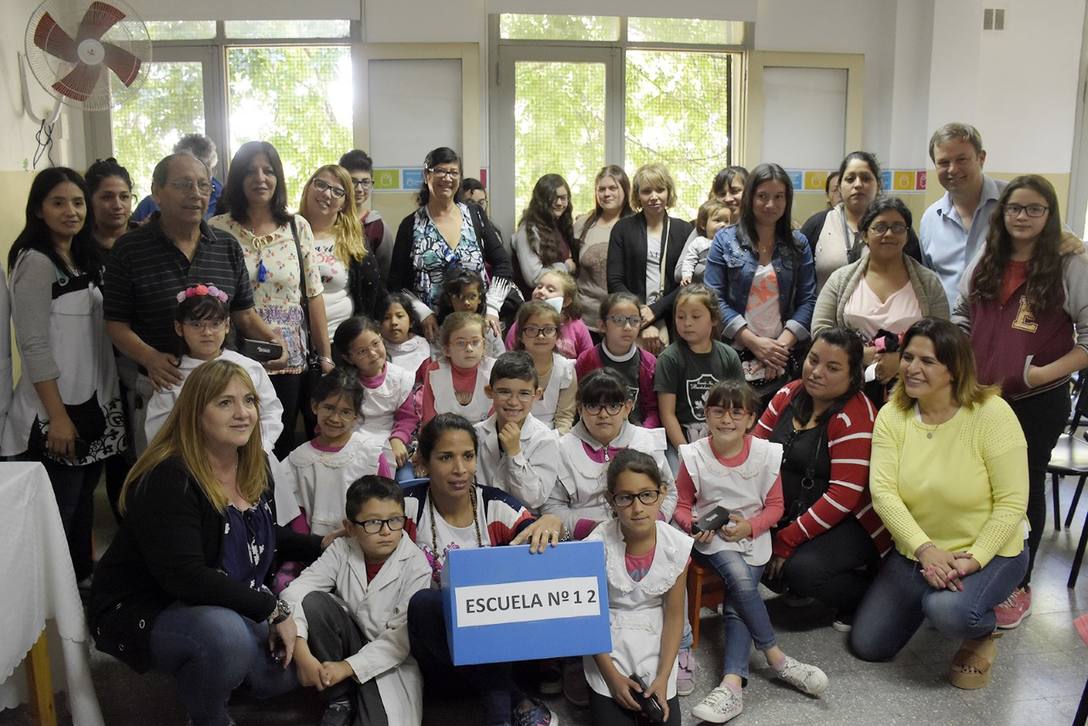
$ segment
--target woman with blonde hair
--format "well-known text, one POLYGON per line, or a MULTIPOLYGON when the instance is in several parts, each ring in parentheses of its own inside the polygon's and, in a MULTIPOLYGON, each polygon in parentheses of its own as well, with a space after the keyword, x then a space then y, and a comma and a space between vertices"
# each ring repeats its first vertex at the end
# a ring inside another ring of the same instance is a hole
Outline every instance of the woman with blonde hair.
POLYGON ((278 526, 269 471, 258 426, 258 398, 251 379, 238 364, 216 359, 197 368, 189 377, 170 416, 133 467, 124 485, 119 504, 125 520, 98 567, 92 589, 90 617, 98 648, 124 661, 138 672, 153 670, 171 675, 193 725, 220 725, 231 722, 225 706, 233 690, 244 683, 259 697, 272 697, 297 687, 297 679, 290 665, 297 632, 288 607, 267 589, 277 556, 287 560, 313 561, 328 542, 278 526), (269 642, 277 644, 271 655, 269 642))
POLYGON ((299 213, 308 221, 313 232, 313 249, 323 285, 328 333, 330 341, 340 323, 355 315, 364 315, 373 319, 380 319, 380 305, 387 294, 377 259, 366 247, 352 188, 352 177, 344 167, 331 164, 318 168, 306 183, 301 196, 299 213))

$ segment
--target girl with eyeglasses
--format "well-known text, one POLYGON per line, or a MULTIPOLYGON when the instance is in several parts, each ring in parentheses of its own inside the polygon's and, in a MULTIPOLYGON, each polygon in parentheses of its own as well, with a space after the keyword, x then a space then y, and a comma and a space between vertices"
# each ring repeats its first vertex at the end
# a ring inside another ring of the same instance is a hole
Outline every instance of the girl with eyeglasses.
POLYGON ((636 344, 641 323, 639 299, 632 293, 620 292, 609 295, 601 304, 598 313, 604 333, 601 342, 579 356, 575 366, 579 381, 592 371, 601 368, 607 368, 615 371, 626 380, 632 404, 629 422, 648 428, 656 428, 660 426, 657 397, 653 387, 657 359, 650 353, 636 344))
POLYGON ((377 258, 366 246, 352 191, 352 178, 347 170, 337 165, 324 165, 314 172, 303 188, 298 213, 309 222, 313 235, 313 252, 322 281, 328 333, 330 341, 340 323, 353 315, 362 315, 378 319, 386 292, 377 258))
POLYGON ((676 682, 677 658, 683 624, 687 565, 693 542, 691 537, 668 525, 660 515, 667 486, 656 461, 650 455, 633 449, 622 450, 607 467, 607 496, 614 518, 598 526, 587 539, 604 542, 612 641, 612 651, 582 658, 590 692, 590 709, 593 724, 643 724, 644 699, 653 699, 663 713, 662 723, 679 726, 681 719, 676 682), (637 676, 646 688, 634 680, 637 676))
POLYGON ((422 368, 421 422, 423 426, 438 414, 455 413, 474 424, 487 418, 492 405, 484 390, 489 382, 490 372, 495 359, 485 353, 487 323, 481 315, 469 312, 454 312, 447 316, 442 325, 440 337, 444 358, 439 361, 432 360, 422 368))
POLYGON ((227 294, 212 285, 198 284, 178 293, 178 304, 175 315, 174 330, 178 338, 179 363, 177 370, 182 380, 173 386, 156 390, 147 402, 145 432, 148 441, 152 440, 163 425, 178 401, 181 390, 190 374, 199 366, 211 360, 223 359, 241 366, 251 378, 260 402, 260 416, 261 436, 265 452, 271 452, 282 430, 282 407, 269 376, 261 363, 225 347, 225 340, 230 331, 230 317, 227 294))
POLYGON ((514 349, 528 352, 536 371, 543 394, 533 405, 532 414, 549 428, 553 428, 561 435, 569 431, 574 421, 578 385, 575 373, 575 362, 555 351, 561 325, 561 316, 553 307, 539 300, 532 300, 521 305, 517 315, 518 336, 514 349))
MULTIPOLYGON (((554 308, 561 315, 561 321, 556 342, 556 350, 562 355, 575 361, 579 355, 594 345, 588 328, 582 320, 583 311, 577 297, 578 287, 574 277, 562 270, 549 270, 539 274, 532 292, 531 299, 545 302, 554 308)), ((518 336, 518 326, 516 321, 510 326, 506 336, 506 345, 508 349, 515 349, 518 336)))
MULTIPOLYGON (((438 307, 437 317, 439 326, 443 323, 448 315, 453 312, 467 312, 484 316, 487 310, 486 289, 483 279, 478 272, 459 267, 447 270, 438 307)), ((488 326, 485 336, 487 356, 496 358, 508 349, 501 336, 488 326)))
POLYGON ((347 535, 338 539, 280 595, 291 604, 298 632, 294 656, 300 684, 317 689, 327 709, 321 724, 379 723, 415 725, 422 723, 423 681, 419 668, 409 654, 407 615, 411 596, 430 585, 430 569, 424 555, 405 532, 404 497, 400 486, 386 477, 366 475, 351 483, 339 510, 347 535))
POLYGON ((725 641, 724 679, 691 712, 696 718, 712 723, 725 723, 743 711, 742 690, 749 676, 749 652, 753 643, 765 656, 776 677, 808 695, 820 695, 828 686, 828 679, 820 669, 788 657, 777 644, 775 634, 758 588, 762 572, 772 553, 771 529, 784 513, 780 469, 783 446, 750 436, 760 399, 745 382, 724 381, 716 385, 707 395, 705 411, 710 435, 680 447, 681 469, 677 481, 679 499, 673 520, 695 538, 695 559, 715 570, 722 579, 727 596, 723 617, 725 641), (700 521, 720 507, 728 511, 728 521, 716 528, 700 528, 700 521))
POLYGON ((1015 178, 1004 188, 992 217, 985 246, 977 260, 964 274, 963 294, 956 304, 952 320, 969 332, 981 384, 998 386, 1021 423, 1028 445, 1029 496, 1027 509, 1030 526, 1028 572, 1007 601, 997 607, 998 628, 1015 628, 1031 611, 1030 577, 1045 524, 1045 487, 1047 463, 1070 414, 1069 380, 1072 373, 1088 367, 1088 256, 1081 241, 1062 230, 1057 196, 1050 182, 1038 175, 1026 175, 1015 178))
POLYGON ((408 628, 411 652, 421 667, 428 689, 448 690, 462 695, 466 687, 479 694, 483 713, 478 722, 486 725, 511 723, 544 726, 557 723, 556 715, 540 700, 527 697, 513 682, 509 662, 455 668, 452 663, 445 624, 441 578, 450 550, 529 544, 532 552, 540 554, 565 536, 559 518, 545 514, 537 518, 517 499, 501 490, 476 483, 478 444, 476 431, 469 421, 455 414, 440 414, 421 428, 414 467, 430 479, 405 489, 405 529, 426 557, 433 573, 431 589, 423 590, 413 596, 408 609, 408 628))

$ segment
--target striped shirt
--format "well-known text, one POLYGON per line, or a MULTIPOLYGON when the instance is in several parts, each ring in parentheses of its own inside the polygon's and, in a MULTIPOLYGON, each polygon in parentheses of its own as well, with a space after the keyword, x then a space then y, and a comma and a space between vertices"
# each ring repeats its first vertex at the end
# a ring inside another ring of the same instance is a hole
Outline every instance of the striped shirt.
POLYGON ((161 352, 177 353, 178 344, 173 325, 179 292, 197 283, 213 284, 228 295, 228 305, 231 313, 250 309, 254 306, 252 288, 241 247, 232 234, 201 223, 199 240, 192 261, 188 259, 163 232, 159 222, 159 213, 155 213, 146 224, 122 236, 111 250, 104 272, 104 316, 106 320, 128 323, 141 340, 161 352))
MULTIPOLYGON (((852 514, 870 535, 879 553, 883 555, 892 547, 891 536, 873 508, 868 485, 872 435, 876 414, 875 409, 863 393, 859 392, 827 423, 827 444, 830 460, 830 476, 827 490, 808 510, 776 533, 773 545, 773 554, 788 558, 797 546, 824 533, 852 514)), ((754 437, 770 439, 781 412, 785 411, 803 383, 799 379, 783 387, 774 395, 753 431, 754 437)))

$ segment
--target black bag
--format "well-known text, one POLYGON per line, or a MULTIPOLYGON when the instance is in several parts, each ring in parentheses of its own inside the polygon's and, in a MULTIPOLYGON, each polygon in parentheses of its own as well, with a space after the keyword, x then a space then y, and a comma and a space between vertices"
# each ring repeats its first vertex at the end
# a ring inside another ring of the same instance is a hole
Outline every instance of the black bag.
MULTIPOLYGON (((80 404, 63 404, 68 416, 76 430, 77 437, 75 441, 75 460, 81 460, 89 454, 91 444, 99 440, 106 433, 107 421, 97 398, 97 393, 93 393, 90 399, 80 404)), ((28 443, 28 453, 36 457, 56 458, 47 452, 48 424, 36 418, 32 427, 28 443)))

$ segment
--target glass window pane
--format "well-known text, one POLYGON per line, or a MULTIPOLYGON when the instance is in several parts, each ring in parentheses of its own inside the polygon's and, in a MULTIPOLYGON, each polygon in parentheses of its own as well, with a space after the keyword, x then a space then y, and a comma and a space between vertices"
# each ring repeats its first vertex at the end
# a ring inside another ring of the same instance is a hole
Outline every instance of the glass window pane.
POLYGON ((345 38, 350 36, 350 20, 265 20, 263 21, 225 21, 225 35, 229 38, 254 39, 279 38, 345 38))
POLYGON ((653 18, 631 17, 628 21, 628 39, 632 42, 669 42, 676 43, 740 45, 744 42, 744 23, 737 21, 694 19, 684 18, 653 18))
POLYGON ((146 24, 151 40, 155 41, 172 40, 194 40, 216 38, 216 21, 148 21, 146 24))
POLYGON ((347 150, 352 149, 353 93, 350 48, 346 46, 266 47, 234 47, 227 50, 228 74, 228 107, 231 149, 236 150, 247 141, 264 140, 273 144, 281 156, 287 181, 288 206, 296 208, 303 185, 311 172, 322 164, 333 163, 347 150))
POLYGON ((519 218, 530 200, 533 187, 539 177, 547 173, 557 173, 563 176, 571 188, 574 216, 593 208, 593 178, 605 162, 605 66, 599 63, 517 62, 515 69, 515 219, 519 218))
POLYGON ((535 15, 530 14, 500 14, 500 37, 505 39, 606 41, 615 41, 619 39, 619 17, 604 16, 535 15))
POLYGON ((139 103, 126 103, 111 113, 111 123, 114 155, 122 166, 126 167, 132 179, 137 200, 149 194, 152 170, 159 160, 171 152, 174 145, 183 135, 205 132, 202 66, 201 62, 152 62, 147 77, 140 90, 139 103))
POLYGON ((625 155, 630 171, 645 163, 657 161, 667 166, 676 183, 678 202, 673 215, 686 219, 693 219, 698 208, 705 199, 715 174, 729 164, 731 144, 728 83, 731 59, 729 54, 651 50, 639 51, 631 50, 626 53, 626 110, 625 155))

